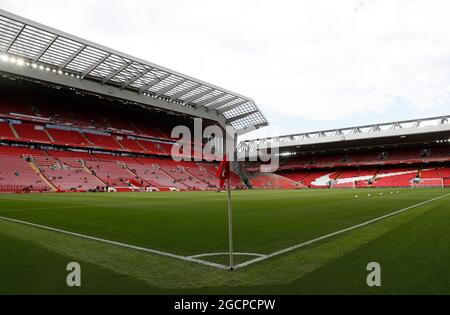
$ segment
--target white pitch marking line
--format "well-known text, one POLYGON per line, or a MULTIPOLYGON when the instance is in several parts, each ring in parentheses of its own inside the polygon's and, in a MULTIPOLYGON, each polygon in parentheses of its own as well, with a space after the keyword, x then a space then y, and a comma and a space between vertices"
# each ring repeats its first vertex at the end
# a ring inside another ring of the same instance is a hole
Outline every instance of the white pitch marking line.
MULTIPOLYGON (((221 252, 219 253, 208 253, 189 256, 189 258, 194 258, 207 257, 225 255, 229 255, 229 252, 221 252)), ((234 255, 243 256, 252 256, 261 257, 265 257, 266 255, 254 253, 244 253, 236 252, 232 254, 234 255)))
POLYGON ((161 251, 153 249, 136 246, 114 241, 104 239, 96 237, 81 234, 64 230, 46 226, 23 221, 0 216, 0 219, 7 221, 23 224, 44 229, 65 234, 82 238, 96 241, 136 250, 150 253, 173 258, 180 260, 193 262, 204 265, 221 269, 229 269, 229 267, 221 264, 213 263, 199 259, 179 255, 161 251))
POLYGON ((272 253, 252 260, 247 261, 238 265, 234 266, 235 269, 242 268, 255 263, 260 262, 285 253, 290 252, 297 249, 337 235, 356 229, 387 218, 417 207, 426 204, 446 197, 450 195, 449 193, 442 196, 434 198, 402 209, 359 224, 331 233, 322 236, 309 241, 304 242, 272 253))

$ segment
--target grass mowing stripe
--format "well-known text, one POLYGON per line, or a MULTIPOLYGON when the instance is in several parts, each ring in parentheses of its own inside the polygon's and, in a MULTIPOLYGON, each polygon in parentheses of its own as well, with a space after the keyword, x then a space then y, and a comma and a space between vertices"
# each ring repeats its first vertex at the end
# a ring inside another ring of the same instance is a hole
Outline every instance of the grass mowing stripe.
POLYGON ((235 269, 245 267, 249 265, 269 259, 273 257, 281 255, 290 252, 299 248, 304 247, 328 238, 353 230, 366 226, 373 223, 384 219, 401 213, 420 206, 437 200, 442 199, 450 195, 450 193, 434 198, 425 201, 402 209, 393 212, 371 220, 331 233, 322 236, 309 241, 308 241, 292 246, 255 259, 244 262, 235 266, 235 269))
POLYGON ((123 247, 151 253, 159 255, 173 258, 186 261, 192 262, 204 265, 221 269, 229 269, 229 267, 221 264, 213 263, 199 259, 179 255, 175 254, 147 248, 137 246, 95 237, 81 234, 64 230, 41 225, 19 220, 9 218, 1 216, 0 215, 0 219, 8 221, 27 225, 44 229, 65 234, 78 237, 92 240, 123 247))
MULTIPOLYGON (((13 212, 26 211, 44 210, 73 209, 83 208, 102 207, 111 207, 134 206, 147 206, 150 204, 147 202, 145 203, 136 203, 116 204, 118 203, 112 204, 83 205, 69 206, 60 206, 56 205, 51 207, 29 208, 19 209, 21 208, 13 209, 4 209, 0 210, 0 212, 10 212, 15 211, 13 212)), ((179 201, 157 202, 152 201, 152 205, 158 204, 161 205, 166 205, 170 204, 179 205, 179 201)), ((202 203, 202 201, 196 200, 191 201, 183 201, 184 204, 189 203, 202 203)), ((223 199, 208 199, 214 201, 221 200, 223 199)))

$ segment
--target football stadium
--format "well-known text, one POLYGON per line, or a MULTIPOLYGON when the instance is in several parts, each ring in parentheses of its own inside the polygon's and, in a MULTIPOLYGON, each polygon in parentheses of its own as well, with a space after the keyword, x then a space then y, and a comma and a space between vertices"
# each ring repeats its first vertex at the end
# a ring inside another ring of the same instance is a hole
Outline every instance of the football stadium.
POLYGON ((252 98, 64 32, 0 9, 0 294, 110 294, 225 295, 376 294, 450 294, 450 189, 450 116, 419 117, 413 120, 374 122, 369 124, 247 140, 236 138, 269 125, 270 121, 252 98), (70 283, 70 272, 81 267, 81 276, 70 283), (174 131, 178 127, 196 136, 187 138, 174 131))

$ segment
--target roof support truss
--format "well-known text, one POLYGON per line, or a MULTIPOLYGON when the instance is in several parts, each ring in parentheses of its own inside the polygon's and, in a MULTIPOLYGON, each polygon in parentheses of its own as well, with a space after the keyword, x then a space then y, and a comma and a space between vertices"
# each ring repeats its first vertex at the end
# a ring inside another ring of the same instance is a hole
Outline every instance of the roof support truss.
POLYGON ((155 95, 157 97, 158 97, 171 90, 187 81, 187 79, 183 79, 183 80, 176 82, 162 89, 157 91, 155 95))
POLYGON ((232 123, 233 122, 241 119, 253 114, 258 113, 258 110, 254 110, 252 111, 247 113, 241 114, 232 118, 226 120, 228 121, 225 122, 229 123, 232 123))
POLYGON ((146 70, 137 75, 136 75, 128 80, 128 81, 122 84, 122 89, 123 89, 134 83, 134 82, 138 80, 144 76, 149 72, 152 70, 149 68, 146 69, 146 70))
POLYGON ((52 41, 41 50, 38 55, 34 58, 33 62, 35 62, 39 60, 48 50, 59 37, 60 36, 55 35, 52 41))
POLYGON ((166 73, 166 74, 159 78, 160 77, 155 76, 155 80, 150 82, 142 87, 139 91, 140 95, 141 94, 146 91, 153 86, 164 80, 170 76, 171 75, 170 73, 166 73))
POLYGON ((62 63, 60 64, 59 68, 62 69, 63 69, 73 61, 73 60, 88 46, 84 45, 82 46, 81 46, 70 56, 62 63))
MULTIPOLYGON (((74 74, 81 83, 94 82, 96 84, 119 88, 121 96, 129 92, 141 94, 147 92, 154 95, 162 101, 167 102, 173 111, 183 111, 185 107, 189 107, 200 115, 206 113, 219 117, 225 123, 226 117, 232 119, 248 110, 259 110, 254 101, 249 98, 214 85, 132 56, 63 32, 47 26, 16 15, 0 9, 0 33, 1 53, 10 54, 28 61, 34 69, 38 65, 47 69, 52 73, 63 71, 73 80, 74 74), (240 105, 241 99, 243 104, 247 103, 253 105, 251 109, 242 108, 242 111, 223 113, 240 105)), ((267 121, 262 113, 258 117, 248 120, 241 119, 236 125, 241 129, 261 123, 267 125, 267 121)), ((76 85, 74 80, 72 86, 76 85)))
POLYGON ((196 94, 184 100, 184 103, 187 104, 188 104, 204 96, 209 94, 215 90, 213 89, 208 89, 203 92, 196 94))
POLYGON ((132 61, 128 62, 126 62, 120 67, 112 73, 106 77, 102 80, 102 84, 104 84, 113 78, 121 72, 126 68, 132 64, 132 61))
POLYGON ((6 49, 5 48, 5 52, 9 52, 9 51, 11 48, 15 43, 18 38, 22 33, 26 26, 26 25, 25 23, 22 27, 11 42, 10 43, 6 49))
POLYGON ((81 79, 83 79, 99 66, 102 63, 112 55, 112 53, 108 53, 103 57, 98 60, 98 61, 93 64, 87 69, 85 71, 81 76, 81 79))
POLYGON ((235 96, 234 97, 216 103, 212 105, 207 107, 207 110, 213 110, 220 107, 233 101, 237 99, 239 97, 235 96))
POLYGON ((197 106, 195 107, 205 106, 210 103, 214 102, 215 100, 219 99, 227 94, 223 92, 217 95, 206 99, 195 104, 197 106))
POLYGON ((220 109, 219 112, 220 113, 222 114, 228 111, 238 107, 247 103, 249 102, 247 100, 243 100, 243 101, 237 103, 220 109))
POLYGON ((187 94, 192 91, 201 86, 201 84, 197 84, 199 83, 196 84, 189 88, 181 91, 171 96, 172 101, 173 100, 176 100, 180 98, 182 96, 187 94))

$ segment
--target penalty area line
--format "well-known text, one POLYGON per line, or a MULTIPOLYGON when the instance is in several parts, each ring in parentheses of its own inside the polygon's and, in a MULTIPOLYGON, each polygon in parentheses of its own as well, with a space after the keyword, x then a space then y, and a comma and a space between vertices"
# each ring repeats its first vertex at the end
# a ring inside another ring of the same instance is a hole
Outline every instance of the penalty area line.
POLYGON ((64 234, 81 238, 95 241, 117 246, 129 249, 133 249, 139 251, 145 252, 176 259, 195 263, 224 270, 228 270, 229 266, 224 265, 210 262, 193 257, 189 257, 161 251, 157 250, 119 242, 82 234, 68 231, 43 225, 33 223, 1 216, 0 215, 0 219, 7 221, 30 226, 47 230, 64 234))
MULTIPOLYGON (((229 255, 231 253, 227 252, 220 252, 216 253, 209 253, 201 254, 190 256, 188 257, 191 258, 210 257, 217 256, 229 255)), ((233 255, 240 256, 251 256, 262 257, 266 257, 263 254, 251 253, 233 252, 233 255)))
POLYGON ((409 210, 431 202, 444 198, 450 195, 448 192, 447 194, 427 200, 423 202, 404 208, 382 216, 376 218, 341 230, 327 234, 322 236, 290 247, 268 254, 264 256, 253 259, 234 266, 235 269, 242 268, 258 262, 260 262, 298 249, 332 237, 338 235, 369 225, 373 223, 384 219, 404 212, 409 210))

